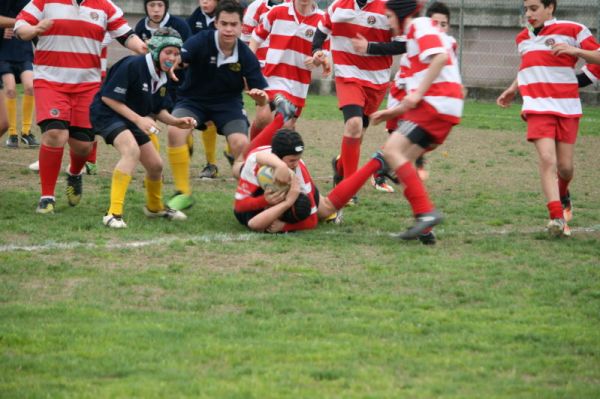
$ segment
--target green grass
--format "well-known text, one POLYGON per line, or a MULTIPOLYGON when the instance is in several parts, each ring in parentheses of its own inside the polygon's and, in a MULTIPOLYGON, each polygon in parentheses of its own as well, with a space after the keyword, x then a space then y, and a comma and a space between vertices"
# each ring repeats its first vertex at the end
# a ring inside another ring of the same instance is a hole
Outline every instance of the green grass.
MULTIPOLYGON (((63 180, 59 181, 56 215, 35 215, 38 181, 22 167, 35 158, 35 151, 0 149, 3 172, 0 204, 0 397, 47 397, 340 398, 597 398, 600 394, 600 189, 598 185, 600 139, 592 130, 584 132, 576 148, 577 173, 572 188, 575 203, 574 236, 567 240, 548 239, 543 231, 546 212, 539 187, 534 150, 524 139, 523 129, 498 115, 512 111, 518 119, 518 106, 505 112, 491 104, 467 103, 464 121, 443 147, 428 156, 431 173, 427 185, 437 206, 446 214, 446 222, 438 228, 439 244, 428 248, 416 242, 398 242, 387 236, 410 225, 410 211, 400 193, 380 194, 366 186, 361 192, 361 205, 346 210, 344 225, 323 225, 314 231, 275 236, 249 233, 235 221, 231 209, 235 187, 223 160, 218 161, 224 178, 214 182, 192 181, 197 204, 187 212, 189 220, 179 224, 143 218, 142 173, 135 174, 125 204, 126 231, 111 231, 100 225, 110 191, 110 172, 116 151, 101 144, 99 151, 100 175, 84 178, 84 200, 74 209, 65 204, 63 180)), ((328 161, 340 145, 341 117, 332 98, 312 97, 298 126, 307 144, 305 159, 323 194, 330 188, 328 161), (311 120, 316 114, 329 108, 327 116, 311 120)), ((365 136, 363 160, 383 142, 387 133, 377 126, 365 136)), ((194 154, 193 176, 199 172, 203 161, 194 154)), ((173 190, 167 170, 165 193, 173 190)), ((594 118, 597 109, 586 109, 587 118, 594 118)))

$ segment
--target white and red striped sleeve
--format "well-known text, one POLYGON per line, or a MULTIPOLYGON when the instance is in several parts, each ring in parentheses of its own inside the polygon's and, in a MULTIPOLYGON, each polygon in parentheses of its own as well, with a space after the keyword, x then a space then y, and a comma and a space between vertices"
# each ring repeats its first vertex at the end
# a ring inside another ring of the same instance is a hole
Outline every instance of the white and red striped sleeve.
POLYGON ((32 0, 23 8, 16 18, 14 29, 16 32, 22 25, 28 24, 33 26, 38 24, 43 18, 43 13, 44 7, 46 0, 32 0))

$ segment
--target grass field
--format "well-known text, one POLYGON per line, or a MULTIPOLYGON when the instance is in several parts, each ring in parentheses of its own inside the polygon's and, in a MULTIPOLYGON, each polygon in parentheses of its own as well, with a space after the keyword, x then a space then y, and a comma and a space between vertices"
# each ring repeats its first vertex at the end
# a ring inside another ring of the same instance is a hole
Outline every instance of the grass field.
MULTIPOLYGON (((57 187, 57 213, 46 217, 33 213, 38 197, 38 177, 25 169, 37 157, 37 151, 0 149, 0 398, 78 397, 323 398, 600 398, 600 135, 597 130, 600 109, 587 109, 576 151, 576 178, 572 185, 575 213, 572 239, 549 239, 543 231, 547 215, 539 186, 534 149, 525 140, 517 106, 503 111, 494 105, 469 102, 462 122, 445 145, 428 156, 431 178, 426 182, 434 201, 447 219, 438 229, 439 243, 434 247, 394 240, 387 234, 405 229, 411 222, 409 208, 401 194, 380 194, 367 185, 360 193, 361 204, 346 211, 343 225, 323 225, 314 231, 275 236, 249 233, 237 223, 231 211, 235 186, 224 160, 218 159, 223 177, 213 182, 193 180, 196 205, 188 211, 188 221, 177 224, 143 218, 142 170, 134 176, 124 209, 129 228, 120 232, 104 228, 100 221, 108 206, 111 172, 117 152, 101 143, 99 147, 99 175, 84 177, 84 198, 77 208, 67 206, 62 176, 57 187)), ((306 142, 305 159, 323 193, 331 189, 329 161, 338 149, 342 130, 341 116, 332 97, 312 97, 298 127, 306 142)), ((386 138, 381 126, 370 129, 363 143, 363 162, 386 138)), ((198 139, 192 174, 197 177, 203 163, 198 139)), ((165 195, 173 190, 167 166, 165 195)))

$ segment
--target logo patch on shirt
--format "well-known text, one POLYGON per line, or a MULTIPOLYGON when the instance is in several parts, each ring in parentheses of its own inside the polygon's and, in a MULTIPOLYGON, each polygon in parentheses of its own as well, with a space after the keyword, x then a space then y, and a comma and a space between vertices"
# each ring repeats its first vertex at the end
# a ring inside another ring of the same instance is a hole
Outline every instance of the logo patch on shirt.
POLYGON ((49 112, 51 116, 56 117, 58 117, 60 115, 60 111, 58 109, 54 108, 51 108, 49 112))
POLYGON ((149 87, 147 83, 143 83, 142 87, 142 91, 148 92, 149 91, 149 87))
POLYGON ((195 25, 196 28, 201 29, 204 27, 203 23, 199 21, 197 21, 195 25))
POLYGON ((115 87, 114 92, 120 94, 125 94, 127 93, 127 89, 125 88, 119 87, 115 87))
POLYGON ((554 39, 552 38, 548 38, 545 42, 544 44, 548 47, 553 47, 556 43, 554 39))
POLYGON ((162 88, 161 86, 159 93, 160 97, 164 97, 166 94, 166 88, 164 85, 162 88))
POLYGON ((216 64, 217 62, 217 58, 215 56, 211 56, 210 59, 209 63, 212 64, 216 64))
POLYGON ((90 13, 90 18, 95 21, 98 21, 99 19, 99 14, 97 12, 93 11, 91 12, 90 13))
POLYGON ((367 18, 367 23, 370 25, 374 25, 376 21, 376 20, 375 16, 372 16, 372 15, 367 18))
POLYGON ((232 63, 234 64, 229 64, 229 69, 234 72, 240 72, 241 70, 241 64, 239 63, 232 63))
POLYGON ((312 38, 314 34, 314 30, 310 29, 307 29, 305 32, 305 36, 308 38, 312 38))

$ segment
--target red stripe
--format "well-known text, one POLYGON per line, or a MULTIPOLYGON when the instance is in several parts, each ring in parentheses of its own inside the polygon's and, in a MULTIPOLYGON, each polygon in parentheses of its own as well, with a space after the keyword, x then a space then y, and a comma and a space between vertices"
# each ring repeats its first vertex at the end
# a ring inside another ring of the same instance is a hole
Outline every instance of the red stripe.
MULTIPOLYGON (((305 98, 296 96, 291 93, 281 90, 269 90, 267 89, 266 91, 269 96, 269 98, 273 98, 276 94, 280 93, 284 95, 288 100, 298 107, 304 107, 305 103, 305 98)), ((299 116, 299 112, 295 115, 299 116)))
POLYGON ((539 36, 557 35, 570 36, 575 39, 579 33, 584 29, 582 25, 570 22, 560 22, 545 26, 541 31, 539 36))
POLYGON ((533 83, 531 84, 519 86, 519 91, 522 96, 528 96, 534 98, 545 98, 568 99, 572 99, 579 98, 579 93, 578 84, 546 83, 533 83))
POLYGON ((90 38, 98 41, 101 43, 104 37, 105 33, 104 29, 100 26, 83 21, 78 21, 55 19, 52 27, 42 34, 45 36, 51 36, 55 35, 66 36, 90 38))
POLYGON ((263 72, 265 76, 274 76, 281 77, 287 79, 297 81, 306 84, 310 84, 311 80, 311 71, 304 69, 291 65, 282 63, 276 64, 271 64, 267 63, 264 68, 263 72))
POLYGON ((362 56, 340 51, 333 50, 332 53, 334 63, 340 65, 352 65, 357 67, 360 69, 368 71, 376 71, 390 68, 392 63, 392 58, 389 56, 362 56))
POLYGON ((35 52, 35 64, 56 67, 89 69, 100 68, 101 63, 99 55, 66 52, 50 51, 43 51, 39 50, 35 52))
POLYGON ((256 54, 257 59, 261 61, 264 60, 265 60, 267 51, 269 49, 266 47, 262 47, 257 49, 256 54))
POLYGON ((23 10, 17 15, 16 19, 19 20, 23 20, 31 25, 37 25, 39 21, 36 17, 29 13, 24 10, 23 10))
POLYGON ((423 52, 429 49, 438 48, 442 48, 444 47, 441 39, 439 35, 435 34, 430 34, 423 36, 416 41, 419 47, 419 52, 423 52))
POLYGON ((406 96, 406 90, 402 89, 399 89, 392 81, 392 84, 390 88, 390 93, 392 97, 400 101, 401 100, 406 96))
POLYGON ((540 66, 545 67, 565 67, 574 68, 578 58, 566 55, 556 57, 549 51, 540 50, 536 51, 531 51, 523 54, 520 69, 524 69, 530 67, 540 66))
POLYGON ((100 86, 100 82, 95 82, 77 83, 73 84, 69 83, 61 83, 49 81, 42 79, 34 79, 34 88, 48 88, 59 91, 76 93, 77 92, 91 92, 95 93, 99 90, 100 86))
POLYGON ((455 82, 441 82, 437 83, 433 83, 430 87, 425 94, 425 96, 440 96, 461 99, 463 98, 462 87, 464 87, 460 84, 455 82))
POLYGON ((332 35, 351 38, 355 38, 359 33, 363 36, 370 42, 387 42, 391 41, 391 34, 389 30, 373 27, 366 27, 350 23, 346 23, 336 22, 332 28, 332 35))
POLYGON ((582 41, 581 44, 581 48, 585 50, 595 51, 599 49, 600 47, 600 46, 593 36, 589 36, 589 37, 582 41))
POLYGON ((310 56, 312 49, 312 41, 307 40, 300 38, 296 36, 288 36, 273 34, 271 34, 269 44, 269 48, 281 50, 291 50, 305 54, 310 56))
POLYGON ((119 29, 128 24, 125 18, 119 18, 107 24, 107 31, 112 32, 119 30, 119 29))

